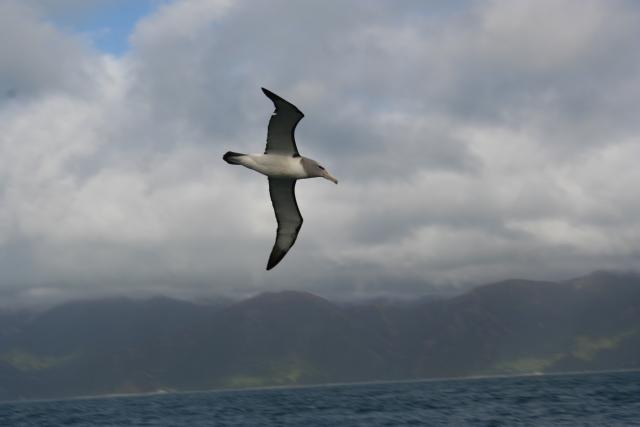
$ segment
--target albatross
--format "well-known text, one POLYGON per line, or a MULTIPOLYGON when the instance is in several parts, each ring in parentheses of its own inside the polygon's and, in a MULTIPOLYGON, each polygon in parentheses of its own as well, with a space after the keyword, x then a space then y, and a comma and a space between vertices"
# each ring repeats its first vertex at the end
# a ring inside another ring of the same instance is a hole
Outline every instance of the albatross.
POLYGON ((269 257, 266 269, 270 270, 280 262, 295 242, 303 221, 295 196, 295 186, 298 179, 321 177, 338 184, 337 179, 330 174, 327 169, 314 160, 300 155, 296 145, 294 134, 295 128, 304 115, 297 107, 269 90, 262 88, 263 93, 274 103, 275 110, 270 119, 268 126, 266 148, 264 154, 246 154, 229 151, 224 154, 223 160, 232 165, 241 165, 267 176, 269 184, 269 191, 278 226, 275 243, 269 257))

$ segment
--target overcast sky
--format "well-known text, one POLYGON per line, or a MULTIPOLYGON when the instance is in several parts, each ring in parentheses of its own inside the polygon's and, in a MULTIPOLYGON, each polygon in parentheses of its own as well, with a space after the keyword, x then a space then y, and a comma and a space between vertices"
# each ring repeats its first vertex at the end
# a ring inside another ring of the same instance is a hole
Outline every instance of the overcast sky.
POLYGON ((564 279, 598 269, 636 269, 640 264, 640 3, 630 0, 370 1, 247 1, 201 0, 161 1, 0 0, 0 297, 5 303, 117 293, 157 293, 181 296, 252 293, 278 289, 306 289, 328 297, 425 294, 433 290, 510 278, 564 279), (274 271, 264 269, 276 233, 265 177, 246 169, 227 165, 220 158, 225 151, 262 152, 272 104, 259 90, 263 85, 298 106, 306 115, 295 132, 301 153, 322 162, 340 181, 338 187, 325 180, 305 180, 297 185, 298 203, 306 221, 294 248, 274 271))

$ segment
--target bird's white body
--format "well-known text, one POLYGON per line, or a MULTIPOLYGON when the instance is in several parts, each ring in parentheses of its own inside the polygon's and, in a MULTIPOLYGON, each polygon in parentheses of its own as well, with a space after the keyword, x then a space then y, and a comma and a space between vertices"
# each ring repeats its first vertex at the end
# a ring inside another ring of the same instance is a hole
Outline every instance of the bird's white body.
POLYGON ((282 178, 299 179, 308 178, 309 174, 305 170, 302 163, 302 157, 293 157, 289 155, 267 154, 247 154, 234 159, 237 163, 270 177, 275 178, 282 178))

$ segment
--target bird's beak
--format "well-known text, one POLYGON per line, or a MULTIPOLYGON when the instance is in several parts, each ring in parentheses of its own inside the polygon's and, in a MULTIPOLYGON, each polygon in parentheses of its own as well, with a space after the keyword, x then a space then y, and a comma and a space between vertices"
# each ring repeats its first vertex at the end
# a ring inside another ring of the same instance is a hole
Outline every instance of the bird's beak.
POLYGON ((332 183, 338 184, 338 180, 325 170, 322 176, 328 180, 334 182, 332 183))

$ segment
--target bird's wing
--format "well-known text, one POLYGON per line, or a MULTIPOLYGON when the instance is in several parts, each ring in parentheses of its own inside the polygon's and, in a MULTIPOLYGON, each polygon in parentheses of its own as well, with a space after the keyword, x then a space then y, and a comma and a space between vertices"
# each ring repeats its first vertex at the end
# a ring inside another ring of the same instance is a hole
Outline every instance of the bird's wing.
POLYGON ((278 225, 276 240, 269 258, 267 266, 267 270, 269 270, 279 263, 293 245, 296 239, 303 222, 295 197, 295 179, 269 178, 269 191, 278 225))
POLYGON ((297 125, 304 115, 297 107, 268 90, 264 88, 261 88, 265 95, 272 100, 275 106, 275 110, 269 121, 266 149, 264 154, 273 154, 290 155, 295 157, 299 156, 294 136, 294 132, 297 125))

